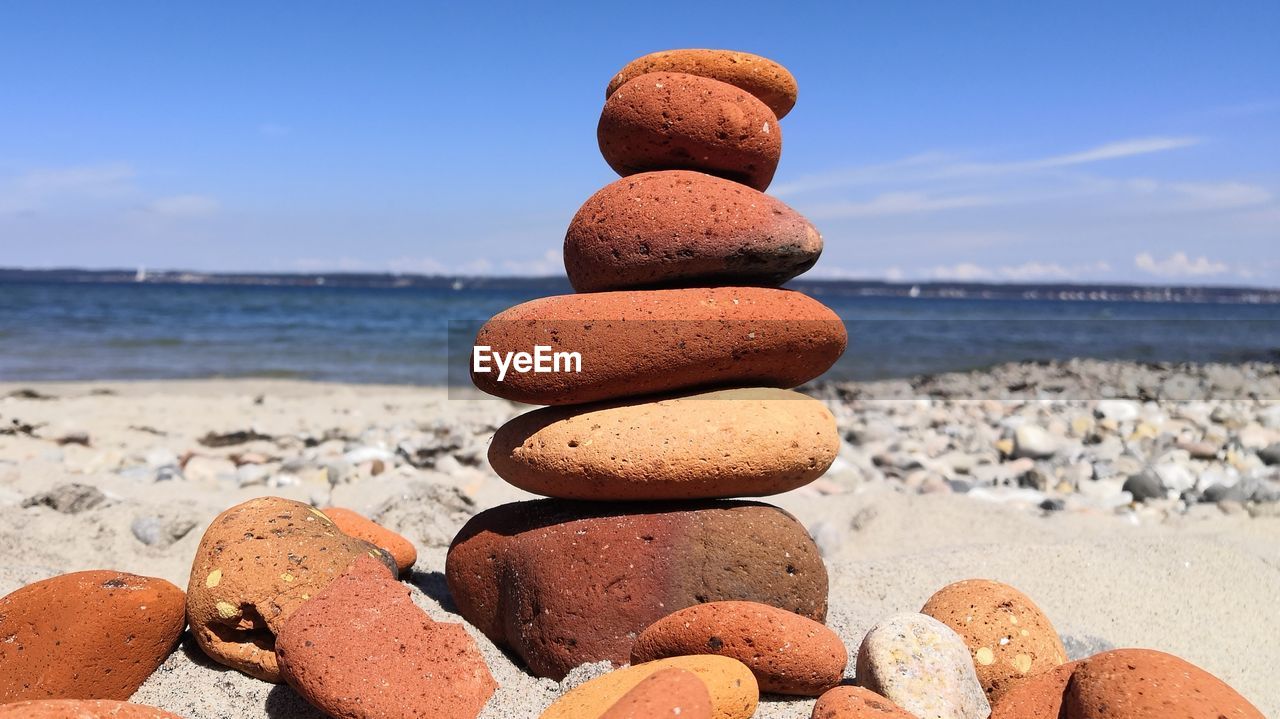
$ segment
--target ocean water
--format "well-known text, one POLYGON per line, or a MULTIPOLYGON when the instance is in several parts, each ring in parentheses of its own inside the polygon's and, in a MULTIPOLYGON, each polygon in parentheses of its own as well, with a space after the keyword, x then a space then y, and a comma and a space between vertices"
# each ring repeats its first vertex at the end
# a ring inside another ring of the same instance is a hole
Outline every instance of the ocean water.
MULTIPOLYGON (((0 282, 0 379, 7 381, 235 377, 282 377, 367 383, 444 384, 450 361, 464 363, 477 324, 513 304, 564 290, 555 282, 508 288, 286 286, 122 283, 0 282)), ((1067 359, 1077 357, 1164 362, 1197 361, 1280 361, 1280 307, 1274 304, 885 297, 871 297, 836 283, 803 287, 838 313, 850 332, 850 349, 826 377, 833 379, 875 379, 979 368, 1006 361, 1067 359)))

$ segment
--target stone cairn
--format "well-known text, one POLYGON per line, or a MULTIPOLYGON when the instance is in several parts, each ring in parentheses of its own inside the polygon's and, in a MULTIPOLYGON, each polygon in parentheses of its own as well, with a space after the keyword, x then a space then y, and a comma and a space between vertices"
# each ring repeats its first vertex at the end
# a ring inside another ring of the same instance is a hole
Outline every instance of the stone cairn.
MULTIPOLYGON (((771 505, 728 498, 768 496, 803 486, 825 473, 840 445, 835 420, 823 403, 790 390, 824 373, 844 351, 848 337, 840 319, 820 302, 777 286, 813 267, 823 247, 819 232, 793 209, 765 194, 782 151, 779 121, 794 105, 797 85, 786 68, 759 56, 729 51, 683 50, 648 55, 627 65, 609 84, 598 128, 599 149, 621 178, 589 198, 570 223, 563 248, 568 276, 577 294, 538 299, 501 312, 480 329, 475 343, 492 357, 546 348, 580 354, 579 371, 471 373, 477 387, 499 398, 547 406, 514 419, 495 432, 488 460, 506 482, 549 499, 503 505, 475 516, 459 533, 448 553, 446 579, 460 613, 496 643, 517 653, 536 675, 559 679, 585 661, 629 662, 640 632, 670 613, 708 603, 738 603, 737 612, 773 610, 822 630, 827 608, 827 574, 815 544, 794 517, 771 505)), ((818 694, 823 687, 797 677, 770 690, 818 694)), ((846 660, 839 646, 839 663, 819 685, 837 684, 846 660)), ((667 655, 652 642, 650 660, 667 655)))

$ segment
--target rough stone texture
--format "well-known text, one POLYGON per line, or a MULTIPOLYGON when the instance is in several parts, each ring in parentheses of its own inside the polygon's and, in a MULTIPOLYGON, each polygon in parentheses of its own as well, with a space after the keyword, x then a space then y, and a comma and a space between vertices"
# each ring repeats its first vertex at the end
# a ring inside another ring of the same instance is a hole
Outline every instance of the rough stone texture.
POLYGON ((842 355, 848 340, 843 323, 828 307, 798 292, 765 288, 729 287, 610 292, 546 297, 521 304, 495 315, 479 330, 474 344, 491 347, 490 353, 533 352, 536 345, 581 353, 581 372, 518 373, 511 369, 500 383, 494 362, 489 372, 472 372, 472 381, 483 391, 510 400, 535 404, 572 404, 707 387, 735 385, 793 388, 825 372, 842 355))
POLYGON ((816 263, 824 245, 819 231, 796 211, 775 198, 735 182, 697 172, 672 170, 635 174, 606 185, 584 203, 571 222, 564 241, 565 266, 572 286, 579 292, 689 285, 779 285, 805 272, 816 263))
POLYGON ((1261 712, 1236 691, 1214 676, 1190 663, 1175 656, 1148 649, 1118 649, 1082 661, 1072 676, 1064 701, 1065 719, 1101 719, 1115 717, 1126 719, 1264 719, 1261 712))
POLYGON ((646 627, 671 612, 703 602, 740 599, 773 605, 821 622, 826 616, 827 575, 816 547, 803 527, 789 514, 773 506, 750 502, 670 502, 616 506, 558 500, 544 500, 503 505, 477 515, 461 530, 445 561, 448 585, 460 614, 496 643, 511 649, 539 676, 561 679, 573 666, 606 659, 618 664, 628 661, 635 637, 646 627))
POLYGON ((813 707, 812 719, 917 719, 913 715, 899 707, 889 700, 863 687, 851 686, 840 686, 823 693, 813 707))
POLYGON ((905 710, 922 719, 987 719, 990 713, 989 703, 976 675, 973 662, 962 638, 946 625, 924 614, 902 613, 883 620, 869 631, 862 643, 857 656, 856 673, 858 684, 889 699, 905 710))
POLYGON ((630 400, 600 405, 543 408, 515 418, 497 431, 489 449, 489 460, 495 471, 511 484, 537 494, 571 499, 598 500, 684 499, 772 495, 800 487, 820 477, 833 462, 840 446, 835 420, 824 404, 793 391, 769 388, 755 388, 709 392, 651 401, 630 400))
POLYGON ((661 719, 671 717, 682 719, 712 719, 712 701, 706 686, 696 675, 683 669, 671 668, 659 671, 645 678, 629 691, 602 715, 600 719, 661 719))
POLYGON ((30 584, 0 599, 0 703, 43 699, 128 699, 173 650, 185 625, 183 591, 165 580, 106 570, 94 570, 61 575, 30 584))
POLYGON ((938 591, 926 603, 920 612, 937 619, 953 629, 962 637, 971 652, 979 680, 991 701, 995 702, 1011 687, 1030 676, 1044 672, 1067 662, 1067 654, 1059 635, 1049 620, 1033 601, 1014 587, 990 580, 972 579, 951 584, 938 591))
POLYGON ((597 128, 598 145, 607 163, 623 177, 653 170, 695 170, 739 182, 761 191, 767 190, 776 170, 782 150, 782 133, 774 113, 756 97, 732 85, 712 79, 681 73, 657 72, 637 76, 617 88, 606 101, 597 128))
POLYGON ((406 538, 384 527, 356 512, 345 508, 332 507, 321 510, 342 532, 367 542, 384 550, 391 555, 401 573, 407 572, 416 562, 417 552, 413 544, 406 538))
POLYGON ((196 554, 187 593, 187 614, 193 635, 204 652, 218 662, 269 682, 281 681, 273 645, 279 629, 296 609, 321 591, 359 557, 367 555, 384 562, 390 572, 396 571, 394 560, 383 550, 340 531, 326 515, 309 505, 276 497, 260 497, 235 506, 218 515, 205 533, 196 554))
POLYGON ((839 684, 848 660, 847 652, 838 635, 824 625, 793 613, 760 603, 739 601, 719 601, 685 608, 660 619, 641 633, 632 648, 631 663, 640 663, 673 656, 704 654, 727 656, 741 661, 751 669, 762 691, 790 695, 817 696, 839 684))
POLYGON ((1071 662, 1054 668, 1026 679, 1009 688, 999 699, 993 702, 991 719, 1059 719, 1062 706, 1064 693, 1073 673, 1079 662, 1071 662))
POLYGON ((542 714, 540 719, 594 719, 599 718, 646 678, 672 668, 681 669, 696 675, 704 684, 710 696, 712 709, 711 716, 715 719, 747 719, 754 714, 759 698, 759 690, 754 677, 746 666, 734 659, 711 655, 695 655, 665 659, 615 670, 578 686, 561 697, 542 714))
POLYGON ((346 719, 373 719, 383 717, 419 717, 425 719, 475 719, 497 686, 472 639, 460 624, 435 622, 411 601, 408 588, 387 573, 385 565, 369 557, 360 557, 349 570, 294 613, 280 630, 275 644, 282 677, 308 700, 331 716, 346 719))
POLYGON ((35 700, 0 705, 0 719, 183 719, 176 715, 153 707, 111 700, 35 700))
POLYGON ((796 104, 798 92, 797 81, 785 67, 769 59, 749 53, 715 49, 678 49, 652 53, 633 60, 617 73, 606 88, 606 99, 630 79, 652 72, 678 72, 710 78, 733 85, 748 92, 760 100, 781 120, 796 104))

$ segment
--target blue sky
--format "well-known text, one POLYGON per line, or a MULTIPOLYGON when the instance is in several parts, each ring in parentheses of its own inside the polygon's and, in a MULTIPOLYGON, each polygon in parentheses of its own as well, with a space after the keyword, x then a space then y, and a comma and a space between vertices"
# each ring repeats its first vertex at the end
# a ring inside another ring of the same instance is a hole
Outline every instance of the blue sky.
POLYGON ((175 268, 258 271, 333 270, 518 274, 559 273, 563 231, 583 199, 614 178, 597 151, 594 132, 606 82, 635 55, 675 47, 724 47, 761 53, 787 65, 800 81, 800 103, 783 122, 784 155, 771 192, 810 217, 824 233, 827 251, 812 276, 1010 281, 1092 281, 1280 285, 1280 2, 924 3, 598 3, 568 4, 12 2, 0 5, 0 265, 175 268))

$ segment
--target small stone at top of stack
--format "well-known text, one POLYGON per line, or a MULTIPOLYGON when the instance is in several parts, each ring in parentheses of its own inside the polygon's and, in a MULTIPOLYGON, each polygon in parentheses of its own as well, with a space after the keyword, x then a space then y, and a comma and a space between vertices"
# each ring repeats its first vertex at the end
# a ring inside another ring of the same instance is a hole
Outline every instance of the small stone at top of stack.
POLYGON ((834 420, 823 403, 790 390, 827 371, 846 348, 847 334, 836 313, 810 297, 777 287, 813 266, 822 250, 822 235, 798 213, 765 193, 782 152, 778 118, 795 104, 795 81, 782 66, 758 56, 719 50, 678 50, 646 56, 627 65, 610 84, 597 135, 604 158, 623 178, 598 191, 579 209, 565 236, 566 273, 578 294, 541 298, 498 313, 479 332, 475 343, 505 357, 541 346, 580 355, 580 371, 472 373, 478 388, 509 400, 554 406, 528 413, 500 427, 489 449, 490 463, 505 481, 551 499, 500 506, 473 517, 454 540, 446 564, 446 577, 461 614, 493 640, 523 658, 535 674, 559 679, 578 664, 605 659, 624 664, 639 632, 670 613, 697 604, 726 600, 756 602, 821 623, 825 619, 828 582, 817 548, 803 526, 776 506, 724 498, 773 495, 811 482, 827 470, 839 446, 834 420))

